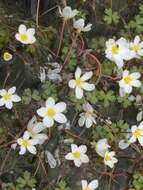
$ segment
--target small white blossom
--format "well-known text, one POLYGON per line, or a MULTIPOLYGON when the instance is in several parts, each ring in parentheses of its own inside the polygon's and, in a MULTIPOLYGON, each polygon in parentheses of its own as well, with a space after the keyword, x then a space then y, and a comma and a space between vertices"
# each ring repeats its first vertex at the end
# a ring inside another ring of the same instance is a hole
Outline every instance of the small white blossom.
POLYGON ((48 136, 45 134, 40 132, 42 131, 46 128, 44 127, 42 122, 38 122, 36 116, 33 116, 31 120, 28 122, 27 129, 29 133, 31 138, 33 139, 37 139, 38 140, 38 144, 43 144, 46 139, 48 139, 48 136))
POLYGON ((115 156, 115 152, 111 151, 112 152, 107 151, 105 154, 104 159, 104 164, 110 167, 111 168, 113 168, 115 163, 119 162, 118 161, 114 156, 115 156))
POLYGON ((88 80, 92 77, 93 73, 94 72, 87 72, 81 76, 82 72, 80 68, 78 67, 76 70, 75 74, 75 78, 74 80, 70 80, 68 84, 70 88, 75 88, 75 94, 77 98, 77 99, 81 99, 83 96, 83 90, 90 91, 94 90, 95 89, 95 85, 94 84, 90 84, 86 81, 88 80))
POLYGON ((95 115, 94 110, 92 106, 88 103, 84 104, 83 103, 83 108, 84 112, 80 114, 80 117, 78 121, 79 126, 82 127, 85 123, 86 128, 90 128, 93 124, 96 124, 96 113, 95 115))
POLYGON ((98 187, 99 183, 98 185, 98 180, 93 180, 88 184, 87 180, 83 180, 81 181, 82 185, 82 190, 94 190, 98 187))
POLYGON ((84 145, 80 145, 79 147, 75 144, 71 144, 71 148, 72 152, 68 153, 65 157, 65 159, 69 160, 73 160, 75 165, 75 166, 80 167, 82 163, 87 163, 89 162, 89 158, 88 157, 85 153, 87 152, 87 147, 84 145))
POLYGON ((8 52, 4 52, 3 57, 4 61, 8 61, 12 60, 13 56, 12 54, 8 52))
POLYGON ((20 145, 20 150, 19 154, 22 155, 26 153, 26 151, 27 149, 30 153, 35 154, 37 153, 35 146, 36 145, 38 144, 38 140, 36 139, 30 139, 30 135, 28 131, 24 132, 24 134, 22 138, 17 139, 17 144, 20 145))
POLYGON ((3 89, 0 90, 0 97, 1 95, 0 102, 0 106, 4 106, 4 104, 7 109, 12 109, 13 105, 13 102, 17 102, 21 101, 21 98, 15 93, 16 91, 16 87, 14 87, 10 88, 7 92, 7 90, 3 89))
POLYGON ((106 52, 105 50, 106 58, 107 58, 112 61, 117 65, 118 69, 121 69, 122 68, 124 64, 124 60, 129 60, 133 57, 132 53, 129 48, 129 43, 126 39, 122 38, 121 38, 116 41, 113 39, 109 39, 106 43, 106 52))
POLYGON ((40 71, 39 78, 41 82, 45 82, 46 80, 46 73, 45 68, 41 67, 40 66, 40 71))
POLYGON ((46 157, 46 161, 50 166, 50 168, 55 168, 57 166, 57 162, 52 153, 47 150, 45 152, 46 157))
POLYGON ((97 154, 101 156, 102 157, 104 157, 106 152, 107 152, 110 147, 110 145, 108 143, 106 138, 98 140, 98 142, 96 144, 96 150, 97 154))
POLYGON ((65 6, 61 12, 61 8, 59 8, 60 15, 65 19, 63 20, 68 20, 74 18, 78 13, 78 11, 76 9, 72 10, 71 7, 67 6, 66 7, 65 6))
POLYGON ((33 44, 36 40, 35 35, 34 37, 35 33, 35 29, 33 28, 29 28, 28 30, 24 24, 21 24, 18 29, 18 33, 15 34, 15 38, 23 44, 33 44))
POLYGON ((121 150, 123 150, 129 147, 130 143, 129 140, 125 139, 121 139, 123 140, 120 140, 118 145, 121 150))
POLYGON ((134 143, 138 140, 141 146, 143 146, 143 120, 139 125, 139 126, 134 125, 134 126, 131 127, 132 136, 129 140, 130 143, 134 143))
POLYGON ((67 122, 67 118, 65 116, 62 112, 64 112, 66 109, 66 104, 63 102, 55 103, 55 100, 51 97, 49 97, 46 102, 46 106, 45 107, 41 107, 41 108, 37 110, 37 114, 41 117, 43 118, 43 123, 47 128, 48 126, 48 128, 53 126, 54 125, 54 121, 57 121, 58 123, 62 123, 62 124, 67 122))
POLYGON ((141 76, 139 72, 135 72, 130 74, 128 70, 124 70, 122 74, 122 78, 119 82, 120 90, 120 95, 123 96, 127 93, 128 94, 130 94, 132 92, 132 88, 135 87, 139 87, 141 86, 141 82, 138 80, 140 77, 141 76))
POLYGON ((135 41, 130 43, 130 48, 134 58, 141 58, 139 57, 143 56, 143 40, 142 42, 139 36, 136 36, 134 40, 135 41))
POLYGON ((77 19, 79 20, 74 20, 74 22, 73 26, 77 31, 78 33, 83 32, 87 32, 91 30, 92 24, 90 24, 90 23, 85 26, 85 20, 83 19, 77 19))

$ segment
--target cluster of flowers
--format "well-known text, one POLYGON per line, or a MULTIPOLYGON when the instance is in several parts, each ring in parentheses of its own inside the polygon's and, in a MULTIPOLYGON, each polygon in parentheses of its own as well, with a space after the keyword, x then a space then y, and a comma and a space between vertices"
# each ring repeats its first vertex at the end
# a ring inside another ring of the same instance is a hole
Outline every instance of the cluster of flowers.
MULTIPOLYGON (((119 39, 116 41, 113 39, 109 39, 106 43, 106 49, 105 53, 107 58, 112 61, 116 64, 118 69, 122 69, 124 65, 124 61, 128 61, 134 58, 141 58, 142 55, 143 57, 143 43, 140 38, 139 36, 136 36, 133 42, 130 42, 128 41, 124 38, 123 37, 119 39)), ((138 80, 140 77, 140 73, 136 72, 129 74, 131 73, 127 70, 124 70, 122 73, 122 80, 119 81, 120 91, 120 96, 125 96, 125 94, 130 94, 132 91, 132 87, 139 87, 141 86, 141 82, 138 80)))
MULTIPOLYGON (((46 134, 42 133, 45 129, 53 126, 55 121, 62 124, 67 122, 67 118, 63 113, 66 109, 66 103, 62 102, 55 103, 57 102, 50 96, 45 103, 45 106, 41 107, 37 111, 38 116, 42 119, 42 122, 38 122, 36 115, 30 120, 27 126, 27 130, 26 130, 21 138, 16 139, 16 144, 12 146, 14 147, 18 145, 20 146, 20 150, 19 154, 24 155, 28 149, 28 151, 33 154, 37 153, 35 145, 43 144, 48 137, 46 134)), ((136 36, 134 42, 129 42, 125 39, 123 37, 116 41, 113 39, 109 39, 106 43, 106 57, 112 61, 114 61, 120 70, 124 65, 124 61, 129 60, 133 58, 140 58, 143 54, 143 42, 140 42, 139 36, 136 36)), ((84 91, 92 91, 95 89, 95 85, 88 82, 91 78, 94 72, 85 72, 82 76, 82 71, 78 66, 75 72, 75 77, 68 82, 68 86, 73 89, 75 89, 75 95, 77 99, 81 99, 84 95, 84 91)), ((140 87, 142 83, 138 80, 141 75, 137 72, 131 73, 127 70, 122 71, 122 77, 120 81, 118 81, 120 89, 120 95, 123 96, 132 92, 132 87, 140 87)), ((115 166, 113 165, 119 161, 115 157, 115 151, 109 151, 110 146, 107 141, 107 139, 100 139, 96 145, 96 151, 100 156, 104 158, 104 164, 112 168, 115 166)), ((71 152, 66 155, 65 159, 74 161, 75 166, 80 167, 82 163, 89 163, 89 158, 86 154, 88 148, 84 145, 77 146, 76 144, 71 144, 71 152)), ((16 93, 16 87, 13 87, 8 90, 2 89, 0 91, 0 106, 4 106, 9 109, 12 109, 13 103, 21 101, 21 99, 16 93)), ((96 124, 96 114, 92 106, 87 102, 83 107, 84 112, 80 114, 80 117, 78 121, 80 127, 84 125, 89 128, 94 124, 96 124)), ((21 24, 18 29, 18 32, 15 36, 16 39, 23 44, 32 44, 36 41, 35 34, 35 29, 31 28, 27 29, 25 25, 21 24)), ((140 143, 143 147, 143 122, 138 126, 132 126, 130 134, 130 139, 128 139, 128 144, 136 142, 137 138, 140 143)), ((77 32, 86 32, 91 30, 91 24, 85 25, 84 19, 73 20, 73 26, 77 32)), ((73 10, 68 6, 63 9, 64 10, 59 9, 61 15, 64 19, 66 21, 73 18, 78 14, 78 10, 73 10)), ((98 180, 93 180, 88 184, 86 180, 82 180, 82 190, 95 190, 98 186, 98 180)), ((4 57, 4 61, 8 61, 13 57, 7 52, 5 52, 4 57)), ((119 144, 120 148, 127 147, 123 139, 119 144)))

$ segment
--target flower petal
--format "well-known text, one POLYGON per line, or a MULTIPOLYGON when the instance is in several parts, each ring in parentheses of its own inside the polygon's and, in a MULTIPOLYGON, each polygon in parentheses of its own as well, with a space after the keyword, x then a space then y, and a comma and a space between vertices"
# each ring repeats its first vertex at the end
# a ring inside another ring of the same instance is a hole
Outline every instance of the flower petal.
POLYGON ((54 124, 54 120, 53 119, 48 117, 44 117, 43 122, 45 126, 49 128, 53 126, 54 124))
POLYGON ((55 106, 58 111, 58 112, 62 112, 66 110, 66 103, 62 102, 60 102, 55 105, 55 106))
POLYGON ((88 186, 90 188, 93 190, 95 190, 98 186, 99 185, 98 180, 94 180, 90 182, 88 186))
POLYGON ((81 181, 82 185, 82 190, 86 189, 88 185, 87 180, 83 180, 81 181))
POLYGON ((81 99, 83 96, 83 90, 80 88, 78 87, 77 86, 75 90, 76 96, 77 99, 81 99))
POLYGON ((6 108, 11 109, 12 109, 13 105, 12 101, 6 101, 5 104, 6 108))
POLYGON ((79 148, 80 152, 84 154, 87 152, 87 148, 86 145, 80 145, 79 148))
POLYGON ((46 117, 45 116, 47 112, 47 108, 45 107, 41 107, 41 108, 37 110, 37 114, 42 117, 46 117))
POLYGON ((2 97, 0 100, 0 106, 3 106, 5 104, 2 97))
POLYGON ((1 89, 0 92, 0 96, 4 96, 7 92, 5 89, 1 89))
POLYGON ((37 152, 35 147, 31 145, 27 147, 28 151, 31 153, 35 155, 37 152))
POLYGON ((89 161, 89 159, 87 155, 85 154, 81 154, 81 161, 84 163, 88 163, 89 161))
POLYGON ((33 36, 35 33, 35 29, 34 28, 31 28, 27 29, 27 32, 28 34, 33 36))
POLYGON ((87 91, 91 91, 95 89, 95 85, 94 84, 90 84, 86 82, 84 82, 82 86, 83 89, 87 91))
POLYGON ((75 72, 75 79, 79 79, 80 77, 82 72, 80 68, 78 66, 75 72))
POLYGON ((27 149, 23 146, 21 146, 20 149, 19 154, 21 155, 25 154, 26 150, 27 149))
POLYGON ((75 88, 76 87, 76 83, 75 80, 71 80, 68 82, 68 86, 71 88, 75 88))
POLYGON ((64 114, 60 113, 59 113, 55 115, 54 120, 60 123, 66 123, 67 121, 67 119, 64 114))
POLYGON ((93 74, 92 70, 91 72, 87 72, 84 74, 83 75, 81 78, 82 82, 83 81, 89 80, 92 76, 93 74))
POLYGON ((25 33, 26 31, 26 26, 23 24, 21 24, 18 29, 19 33, 25 33))
POLYGON ((87 128, 90 128, 92 126, 93 122, 91 118, 87 118, 86 121, 85 125, 86 125, 87 128))
POLYGON ((14 94, 13 96, 12 94, 12 100, 13 102, 17 102, 21 101, 21 97, 19 97, 19 96, 14 94))
POLYGON ((28 140, 30 136, 30 135, 28 131, 25 131, 23 137, 24 141, 25 139, 28 140))
POLYGON ((14 94, 16 91, 16 87, 15 86, 11 88, 8 90, 9 95, 10 94, 14 94))
POLYGON ((55 100, 51 97, 49 97, 46 102, 46 106, 48 107, 49 106, 54 106, 55 104, 55 100))
POLYGON ((72 153, 68 153, 65 157, 65 159, 69 160, 73 160, 73 154, 72 153))

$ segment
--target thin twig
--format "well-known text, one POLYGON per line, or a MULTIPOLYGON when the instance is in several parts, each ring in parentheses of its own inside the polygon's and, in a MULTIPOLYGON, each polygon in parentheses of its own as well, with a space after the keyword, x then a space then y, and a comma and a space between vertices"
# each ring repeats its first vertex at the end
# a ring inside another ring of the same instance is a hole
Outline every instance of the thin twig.
POLYGON ((56 58, 55 58, 56 60, 60 52, 62 44, 64 33, 65 26, 66 22, 67 21, 63 20, 62 29, 61 28, 60 39, 58 49, 56 54, 56 58))
POLYGON ((64 62, 62 66, 61 71, 62 71, 65 66, 68 62, 71 56, 72 51, 76 41, 77 41, 78 35, 80 34, 76 33, 76 35, 73 41, 72 42, 71 46, 68 52, 64 62))
POLYGON ((39 23, 39 10, 40 4, 40 0, 37 1, 37 5, 36 18, 36 25, 38 29, 39 23))

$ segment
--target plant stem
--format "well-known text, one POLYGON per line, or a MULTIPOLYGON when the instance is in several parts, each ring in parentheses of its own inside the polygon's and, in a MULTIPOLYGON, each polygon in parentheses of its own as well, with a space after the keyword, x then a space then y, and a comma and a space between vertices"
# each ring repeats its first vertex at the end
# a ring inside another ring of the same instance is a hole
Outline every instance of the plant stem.
POLYGON ((73 41, 72 42, 71 46, 68 52, 64 62, 62 66, 61 71, 62 71, 65 66, 68 62, 71 56, 72 50, 75 44, 75 43, 77 40, 79 33, 76 33, 76 35, 73 41))
POLYGON ((39 10, 40 4, 40 0, 37 0, 37 5, 36 18, 36 25, 38 29, 39 21, 39 10))
POLYGON ((66 22, 67 21, 63 20, 62 29, 61 28, 60 39, 58 49, 56 55, 56 60, 60 52, 62 44, 64 33, 65 26, 66 22))

